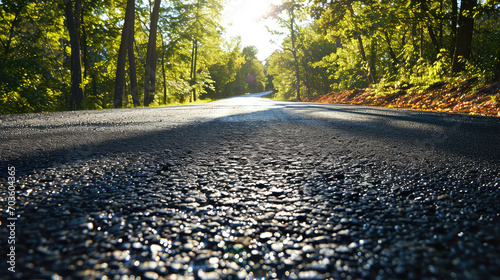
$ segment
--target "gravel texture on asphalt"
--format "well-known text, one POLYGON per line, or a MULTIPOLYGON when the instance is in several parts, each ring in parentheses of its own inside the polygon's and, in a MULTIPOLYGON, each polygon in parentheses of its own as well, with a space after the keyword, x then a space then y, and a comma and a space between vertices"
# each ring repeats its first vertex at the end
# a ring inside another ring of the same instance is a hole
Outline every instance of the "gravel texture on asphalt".
POLYGON ((447 115, 364 107, 276 102, 250 95, 196 106, 70 112, 0 117, 1 158, 0 163, 1 201, 0 247, 1 251, 0 278, 5 279, 392 279, 500 279, 500 124, 498 119, 447 115), (15 213, 15 274, 8 270, 12 266, 8 263, 9 209, 15 213), (15 206, 8 208, 8 166, 15 166, 15 206))

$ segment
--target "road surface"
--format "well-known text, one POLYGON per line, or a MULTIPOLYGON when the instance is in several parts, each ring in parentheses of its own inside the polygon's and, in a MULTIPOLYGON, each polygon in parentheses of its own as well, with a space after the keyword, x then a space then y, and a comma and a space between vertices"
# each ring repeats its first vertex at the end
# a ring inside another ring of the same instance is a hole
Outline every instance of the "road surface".
POLYGON ((156 108, 69 112, 0 116, 0 169, 2 221, 0 228, 2 256, 0 278, 113 279, 126 275, 150 279, 489 279, 500 276, 500 119, 344 105, 280 102, 261 98, 262 93, 231 98, 200 105, 156 108))

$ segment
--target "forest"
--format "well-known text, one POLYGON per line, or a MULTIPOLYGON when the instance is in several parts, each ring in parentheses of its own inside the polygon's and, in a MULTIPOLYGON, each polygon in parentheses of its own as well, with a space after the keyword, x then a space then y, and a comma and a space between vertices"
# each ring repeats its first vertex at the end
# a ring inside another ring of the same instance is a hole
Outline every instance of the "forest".
MULTIPOLYGON (((412 88, 423 88, 442 83, 453 84, 471 80, 478 86, 500 80, 500 2, 496 0, 406 0, 400 1, 378 0, 283 0, 279 5, 272 5, 264 17, 273 19, 282 29, 271 32, 284 38, 278 49, 264 63, 255 58, 258 50, 252 46, 242 46, 239 38, 225 39, 220 15, 226 2, 222 0, 151 0, 147 1, 123 0, 62 0, 56 1, 2 0, 0 14, 0 114, 42 112, 66 110, 153 106, 210 100, 252 92, 274 90, 276 99, 301 100, 305 97, 321 96, 333 91, 368 89, 375 93, 385 95, 412 88)), ((488 93, 492 101, 498 104, 500 94, 498 88, 488 93)))
POLYGON ((113 0, 62 0, 58 1, 2 0, 0 14, 0 114, 42 112, 66 110, 116 108, 123 107, 154 106, 209 100, 252 92, 263 91, 265 84, 264 65, 256 58, 257 50, 251 46, 242 47, 237 37, 226 41, 222 36, 221 13, 224 4, 222 0, 117 1, 113 0))
MULTIPOLYGON (((276 7, 270 14, 278 19, 288 32, 281 51, 276 52, 267 62, 268 73, 273 76, 273 83, 278 95, 283 99, 288 99, 322 95, 326 92, 370 88, 374 93, 389 94, 402 89, 424 87, 446 82, 452 84, 473 78, 480 85, 500 80, 500 14, 498 1, 454 0, 440 0, 436 1, 420 0, 393 1, 383 0, 319 0, 307 1, 295 0, 276 7)), ((492 98, 500 97, 497 92, 492 98)))

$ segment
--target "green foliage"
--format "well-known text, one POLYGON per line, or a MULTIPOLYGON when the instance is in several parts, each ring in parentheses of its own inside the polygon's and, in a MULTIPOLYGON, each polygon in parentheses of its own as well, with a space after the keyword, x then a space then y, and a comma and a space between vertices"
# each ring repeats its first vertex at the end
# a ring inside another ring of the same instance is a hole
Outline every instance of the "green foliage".
POLYGON ((67 73, 62 67, 62 56, 60 52, 63 48, 58 40, 62 34, 60 30, 64 29, 56 3, 46 1, 10 1, 1 4, 0 17, 0 40, 2 44, 0 50, 0 114, 40 112, 56 110, 64 106, 64 99, 61 94, 65 90, 64 77, 67 73))
POLYGON ((209 66, 208 69, 212 78, 214 81, 213 90, 207 90, 206 97, 215 98, 219 98, 240 95, 250 92, 261 92, 265 90, 266 80, 265 69, 261 61, 256 58, 257 50, 252 46, 248 46, 240 50, 239 40, 226 46, 226 50, 222 53, 216 63, 209 66))
MULTIPOLYGON (((451 73, 452 58, 457 44, 457 20, 460 9, 449 1, 404 1, 342 0, 281 1, 270 14, 289 34, 280 47, 267 61, 265 67, 255 58, 256 50, 251 47, 242 48, 237 41, 223 43, 220 21, 224 0, 162 0, 158 27, 156 81, 154 105, 185 102, 193 99, 193 89, 200 98, 218 98, 273 88, 282 99, 292 99, 296 91, 297 78, 300 78, 300 92, 308 96, 322 95, 329 91, 369 87, 381 94, 413 87, 422 88, 443 81, 459 81, 477 76, 480 85, 500 78, 500 21, 499 2, 495 0, 481 1, 474 8, 474 29, 470 59, 464 61, 465 71, 455 74, 451 73), (191 73, 194 41, 198 44, 196 71, 191 73)), ((0 114, 42 112, 68 109, 71 88, 69 35, 66 27, 62 1, 11 0, 0 2, 0 114)), ((84 96, 83 109, 99 109, 112 107, 117 58, 126 5, 126 1, 104 0, 85 0, 79 29, 84 96)), ((139 97, 143 100, 145 64, 152 1, 136 1, 135 46, 139 97)), ((127 75, 124 100, 126 106, 131 106, 130 79, 127 75)))
POLYGON ((217 98, 221 98, 236 95, 236 90, 230 86, 232 82, 234 85, 237 75, 246 59, 241 52, 239 42, 233 42, 226 45, 226 50, 221 55, 218 61, 213 64, 208 66, 208 70, 214 82, 213 89, 207 90, 207 97, 217 98))
MULTIPOLYGON (((347 0, 312 0, 306 9, 314 20, 309 27, 301 27, 298 47, 301 73, 304 73, 305 90, 311 95, 323 94, 330 90, 337 91, 370 87, 378 94, 386 94, 411 88, 422 89, 439 82, 448 81, 461 81, 475 76, 481 84, 500 78, 500 15, 498 1, 483 1, 474 8, 475 25, 471 47, 471 58, 464 62, 466 66, 463 72, 456 74, 451 73, 453 55, 456 47, 466 42, 457 41, 458 19, 460 2, 453 6, 453 1, 415 1, 411 0, 397 1, 347 0), (329 77, 305 82, 309 73, 314 73, 309 77, 318 77, 325 71, 329 77), (329 86, 315 88, 320 84, 329 86)), ((283 51, 278 51, 268 62, 268 73, 272 75, 273 83, 279 97, 286 99, 290 99, 295 81, 291 56, 283 51)), ((283 49, 288 49, 291 36, 283 42, 283 49)))
POLYGON ((330 73, 330 78, 334 80, 330 88, 335 91, 358 88, 362 88, 367 86, 363 69, 366 69, 366 65, 361 61, 359 56, 353 55, 358 52, 354 44, 350 45, 347 45, 343 48, 337 48, 336 52, 322 58, 323 59, 315 64, 316 66, 324 68, 330 73))
MULTIPOLYGON (((70 58, 71 52, 62 1, 53 1, 14 0, 0 2, 0 114, 42 112, 68 109, 71 83, 70 70, 70 58)), ((245 61, 240 49, 229 43, 225 47, 221 35, 223 30, 220 24, 224 1, 169 0, 162 1, 158 26, 157 47, 158 52, 154 106, 165 103, 182 103, 191 100, 193 89, 201 97, 207 98, 213 91, 218 98, 230 94, 243 93, 247 88, 246 77, 236 80, 245 61), (196 78, 191 79, 192 48, 195 39, 198 43, 196 78)), ((116 67, 122 27, 124 21, 126 1, 104 0, 87 0, 83 2, 79 31, 84 95, 83 109, 100 109, 113 107, 113 98, 116 67)), ((136 13, 134 47, 137 71, 139 98, 143 100, 145 64, 152 1, 136 1, 136 13)), ((126 68, 124 106, 132 106, 129 72, 126 68)))
POLYGON ((262 92, 264 91, 266 82, 266 77, 264 71, 264 66, 261 61, 256 58, 257 53, 257 49, 252 46, 248 46, 243 49, 242 53, 245 59, 245 63, 244 63, 239 71, 239 79, 245 78, 247 84, 246 91, 240 93, 244 93, 247 91, 251 93, 262 92))
POLYGON ((478 76, 486 81, 493 80, 495 69, 500 62, 498 60, 500 57, 500 11, 497 6, 491 6, 493 1, 487 1, 491 4, 485 4, 479 12, 475 22, 474 38, 472 46, 473 59, 469 64, 465 73, 472 73, 468 76, 478 76))
POLYGON ((451 66, 451 58, 447 55, 446 50, 442 49, 440 54, 437 55, 436 60, 432 63, 422 58, 411 68, 402 68, 394 75, 386 75, 376 84, 372 85, 372 88, 376 94, 384 95, 412 88, 417 89, 423 89, 433 84, 441 82, 448 81, 447 75, 451 66))
POLYGON ((299 44, 298 54, 300 63, 300 67, 302 75, 303 91, 307 96, 313 96, 325 94, 330 91, 330 86, 335 80, 331 78, 327 67, 323 66, 319 63, 323 57, 327 56, 336 51, 336 45, 330 42, 319 32, 317 26, 302 28, 302 32, 299 37, 301 44, 299 44))
POLYGON ((275 98, 282 100, 289 100, 293 98, 295 93, 295 82, 296 84, 293 62, 293 58, 291 52, 281 51, 276 51, 267 61, 268 74, 273 77, 273 82, 275 93, 275 98))

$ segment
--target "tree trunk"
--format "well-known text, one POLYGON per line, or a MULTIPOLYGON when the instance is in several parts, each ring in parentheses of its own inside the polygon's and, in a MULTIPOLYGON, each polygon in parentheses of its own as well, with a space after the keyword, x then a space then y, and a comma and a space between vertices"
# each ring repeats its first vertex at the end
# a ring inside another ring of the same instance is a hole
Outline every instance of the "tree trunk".
MULTIPOLYGON (((194 64, 195 51, 196 45, 196 39, 194 39, 193 42, 192 52, 191 59, 191 64, 190 81, 190 86, 194 86, 195 83, 194 78, 194 73, 195 69, 194 64)), ((190 101, 194 100, 193 99, 194 94, 193 92, 190 98, 190 101)), ((193 91, 194 93, 194 88, 193 91)))
POLYGON ((167 104, 167 95, 166 80, 165 63, 164 59, 164 55, 162 55, 162 64, 163 82, 163 104, 167 104))
POLYGON ((15 16, 11 24, 9 31, 9 38, 5 46, 4 53, 5 56, 7 56, 10 50, 10 46, 14 37, 14 29, 19 19, 20 14, 22 10, 24 7, 24 2, 22 2, 22 3, 16 12, 15 16))
POLYGON ((165 46, 164 42, 163 35, 162 31, 160 30, 161 39, 162 43, 162 63, 163 89, 163 104, 166 104, 167 95, 166 82, 165 62, 165 46))
POLYGON ((375 83, 377 82, 376 69, 376 45, 375 40, 372 39, 371 46, 371 50, 369 67, 371 79, 373 83, 375 83))
POLYGON ((420 29, 420 38, 419 53, 419 57, 421 58, 423 57, 423 53, 424 49, 423 46, 424 38, 423 31, 423 27, 421 24, 420 29))
POLYGON ((144 105, 149 106, 153 102, 154 98, 155 87, 156 77, 156 68, 157 52, 156 48, 157 30, 157 25, 159 17, 160 0, 155 0, 153 9, 151 17, 150 27, 150 31, 147 51, 145 73, 144 96, 144 105))
MULTIPOLYGON (((454 46, 456 42, 457 28, 458 11, 458 7, 457 0, 451 0, 452 7, 451 10, 451 39, 450 46, 454 46)), ((453 48, 450 48, 450 57, 453 58, 454 52, 453 54, 454 50, 453 48)))
MULTIPOLYGON (((66 109, 70 109, 70 105, 68 97, 67 86, 66 87, 64 76, 62 76, 62 89, 64 93, 64 101, 66 109)), ((68 55, 66 49, 66 47, 65 40, 61 40, 61 47, 63 51, 62 62, 61 68, 63 68, 65 67, 67 63, 66 62, 68 55)))
MULTIPOLYGON (((199 42, 195 41, 196 42, 195 46, 194 55, 193 74, 193 81, 195 85, 196 85, 197 71, 198 50, 198 43, 199 42)), ((197 101, 197 97, 196 86, 193 89, 193 101, 195 102, 197 101)))
MULTIPOLYGON (((366 56, 366 54, 361 36, 362 35, 356 34, 355 36, 358 42, 358 45, 362 59, 365 63, 368 63, 366 56)), ((353 9, 352 4, 352 0, 348 1, 347 2, 347 7, 351 15, 351 16, 355 17, 356 16, 353 9)), ((371 85, 373 81, 370 75, 370 73, 366 72, 366 78, 368 85, 371 85)))
POLYGON ((442 2, 445 0, 440 0, 440 9, 439 16, 440 14, 439 27, 439 46, 442 46, 443 44, 443 7, 444 3, 442 2))
POLYGON ((125 76, 125 67, 127 51, 129 47, 129 41, 132 34, 131 30, 132 30, 134 25, 135 11, 135 0, 127 0, 127 4, 124 23, 122 33, 121 41, 118 56, 116 74, 115 84, 114 101, 114 108, 121 108, 122 106, 125 76))
POLYGON ((294 5, 293 7, 294 2, 292 2, 292 5, 290 9, 290 28, 291 34, 292 52, 294 59, 295 68, 296 82, 296 97, 297 101, 301 101, 300 88, 300 73, 299 62, 296 49, 296 38, 294 26, 295 24, 294 5))
POLYGON ((84 68, 83 77, 87 78, 89 70, 88 55, 87 35, 86 29, 84 23, 85 18, 84 17, 84 13, 85 11, 82 7, 80 26, 81 24, 82 39, 81 37, 82 59, 83 59, 82 63, 84 68))
POLYGON ((429 24, 427 27, 429 35, 433 44, 435 48, 438 53, 440 52, 440 46, 438 41, 435 35, 432 25, 429 24))
POLYGON ((301 101, 300 86, 301 79, 300 72, 299 64, 297 54, 295 50, 294 49, 293 54, 295 62, 295 66, 296 78, 297 82, 296 83, 296 97, 297 101, 301 101))
POLYGON ((454 56, 453 55, 452 73, 457 73, 465 70, 466 61, 468 61, 470 57, 471 52, 472 42, 474 27, 474 16, 473 18, 474 9, 477 4, 477 0, 462 0, 461 3, 460 13, 458 22, 459 26, 457 32, 454 56))
POLYGON ((73 6, 73 1, 69 0, 64 0, 65 9, 66 23, 68 30, 70 38, 71 54, 71 92, 70 109, 80 109, 82 104, 83 99, 82 78, 82 74, 80 52, 79 34, 79 30, 81 7, 81 0, 75 0, 74 9, 73 6))
MULTIPOLYGON (((131 93, 133 101, 134 107, 140 106, 140 100, 138 95, 138 91, 137 74, 134 50, 134 41, 135 36, 134 27, 132 27, 132 28, 128 44, 128 54, 130 73, 130 79, 131 93)), ((134 19, 133 23, 134 21, 135 23, 135 17, 134 19)))
MULTIPOLYGON (((426 27, 427 29, 432 42, 437 52, 439 53, 440 49, 440 47, 438 41, 434 32, 434 29, 432 23, 428 22, 426 25, 426 27)), ((428 11, 427 0, 421 0, 421 7, 422 19, 425 19, 427 16, 429 12, 428 11)))
POLYGON ((451 10, 451 25, 452 35, 453 39, 456 35, 457 31, 458 7, 457 0, 451 0, 452 7, 451 10))
MULTIPOLYGON (((124 90, 123 94, 124 102, 125 106, 128 106, 128 95, 126 91, 124 90)), ((123 88, 126 89, 127 87, 126 79, 124 79, 123 84, 123 88)))
POLYGON ((392 44, 389 35, 387 31, 384 31, 383 33, 388 46, 389 52, 391 59, 391 63, 394 69, 397 69, 400 62, 399 61, 392 47, 392 44))

